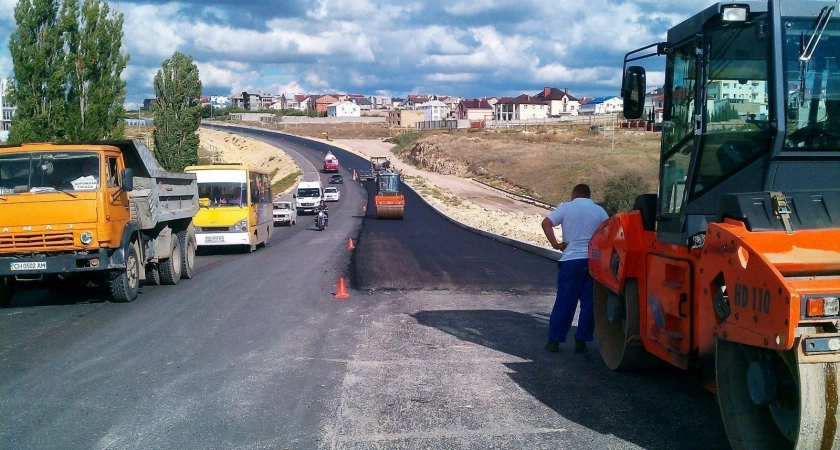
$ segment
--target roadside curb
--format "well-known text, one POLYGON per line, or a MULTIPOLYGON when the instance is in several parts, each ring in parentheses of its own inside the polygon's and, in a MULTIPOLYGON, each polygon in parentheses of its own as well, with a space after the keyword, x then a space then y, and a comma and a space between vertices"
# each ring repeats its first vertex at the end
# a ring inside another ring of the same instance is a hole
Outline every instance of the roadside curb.
POLYGON ((543 209, 552 210, 556 206, 538 200, 532 197, 522 195, 500 188, 494 186, 471 177, 469 180, 485 188, 498 192, 511 199, 535 206, 543 209))
MULTIPOLYGON (((459 227, 466 230, 503 243, 553 261, 559 261, 562 253, 555 250, 537 246, 533 244, 504 236, 474 227, 464 223, 448 215, 425 199, 419 192, 403 181, 402 185, 410 189, 427 205, 434 211, 445 219, 459 227)), ((347 145, 321 139, 304 136, 291 135, 297 137, 329 145, 352 153, 364 158, 368 158, 367 156, 347 145)), ((279 131, 247 126, 246 127, 268 132, 289 135, 291 134, 279 131)), ((504 192, 503 190, 487 185, 490 188, 504 192)), ((484 185, 485 184, 473 179, 470 180, 484 185)))

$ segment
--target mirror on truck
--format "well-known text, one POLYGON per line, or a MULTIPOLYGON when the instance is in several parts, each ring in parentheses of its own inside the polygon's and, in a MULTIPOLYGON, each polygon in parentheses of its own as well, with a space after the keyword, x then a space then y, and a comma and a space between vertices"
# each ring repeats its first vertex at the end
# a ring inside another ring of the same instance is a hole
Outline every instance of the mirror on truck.
POLYGON ((645 69, 640 66, 632 66, 627 68, 622 85, 623 114, 626 119, 639 119, 643 114, 644 110, 645 88, 646 81, 645 78, 645 69))
POLYGON ((129 168, 126 168, 121 170, 121 189, 124 191, 133 191, 133 170, 129 168))

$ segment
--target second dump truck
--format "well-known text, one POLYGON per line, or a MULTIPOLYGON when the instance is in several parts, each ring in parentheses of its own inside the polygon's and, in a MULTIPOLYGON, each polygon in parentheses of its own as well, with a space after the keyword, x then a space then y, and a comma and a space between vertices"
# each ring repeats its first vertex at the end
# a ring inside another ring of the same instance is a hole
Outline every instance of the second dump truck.
POLYGON ((170 285, 194 276, 196 242, 192 218, 199 209, 195 174, 170 173, 163 170, 150 150, 138 141, 122 140, 79 144, 25 144, 0 148, 0 307, 10 307, 17 282, 26 279, 40 279, 52 284, 95 283, 105 286, 114 302, 128 302, 136 299, 141 280, 170 285))

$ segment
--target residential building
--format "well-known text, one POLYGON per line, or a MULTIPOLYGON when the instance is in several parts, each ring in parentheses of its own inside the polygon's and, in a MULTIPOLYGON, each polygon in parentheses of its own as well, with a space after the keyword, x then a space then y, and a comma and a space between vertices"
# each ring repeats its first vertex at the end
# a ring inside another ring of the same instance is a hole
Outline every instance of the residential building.
POLYGON ((417 111, 422 111, 424 115, 423 121, 439 121, 447 119, 449 115, 449 107, 443 102, 436 100, 431 100, 414 106, 417 111))
POLYGON ((144 99, 143 104, 143 110, 147 111, 151 111, 153 108, 155 102, 156 104, 157 99, 144 99))
POLYGON ((487 100, 471 99, 460 101, 456 109, 456 116, 458 120, 483 121, 493 118, 493 106, 491 106, 487 100))
POLYGON ((457 110, 459 104, 465 99, 461 97, 449 97, 445 96, 444 97, 440 97, 436 98, 448 106, 450 112, 450 115, 457 110))
POLYGON ((373 108, 372 103, 369 99, 364 97, 360 98, 354 98, 356 97, 350 99, 350 101, 359 106, 360 110, 363 111, 369 111, 373 108))
POLYGON ((231 101, 229 97, 223 96, 210 96, 210 105, 214 108, 220 108, 227 107, 231 105, 231 101))
POLYGON ((310 109, 314 109, 318 114, 326 114, 327 112, 328 106, 339 101, 339 99, 334 96, 330 95, 323 95, 317 96, 310 96, 310 109))
POLYGON ((424 121, 424 111, 419 111, 403 109, 396 109, 388 111, 388 122, 391 127, 412 128, 416 128, 416 123, 424 121))
POLYGON ((546 103, 549 107, 548 116, 552 117, 571 116, 578 115, 578 109, 580 105, 579 100, 568 93, 568 88, 562 90, 545 86, 544 90, 533 96, 546 103))
POLYGON ((417 105, 428 102, 430 98, 426 96, 416 95, 413 94, 408 96, 406 100, 399 105, 402 109, 416 110, 417 105))
POLYGON ((616 96, 602 96, 600 97, 596 97, 589 101, 579 106, 579 114, 584 115, 592 115, 615 114, 619 113, 623 111, 623 102, 621 98, 616 96))
POLYGON ((651 120, 657 123, 661 123, 664 109, 664 88, 660 87, 647 92, 645 96, 644 116, 647 120, 651 120))
POLYGON ((289 109, 293 110, 306 111, 308 104, 308 96, 302 94, 298 94, 284 93, 281 97, 282 109, 289 109))
POLYGON ((727 106, 732 108, 742 117, 749 115, 755 115, 766 120, 768 113, 768 87, 766 81, 752 80, 743 83, 733 80, 725 80, 723 81, 709 81, 707 89, 707 111, 716 111, 727 106))
POLYGON ((13 115, 14 116, 16 109, 15 105, 12 105, 6 94, 7 90, 7 79, 0 78, 0 142, 4 142, 8 141, 9 132, 11 125, 13 115))
POLYGON ((340 101, 342 102, 337 102, 327 105, 327 117, 360 117, 360 106, 350 101, 340 101))
POLYGON ((403 108, 402 104, 403 105, 406 99, 404 99, 396 97, 392 97, 391 99, 391 103, 390 108, 401 109, 403 108))
MULTIPOLYGON (((243 91, 241 94, 234 95, 231 100, 232 100, 233 106, 249 110, 256 111, 262 108, 263 104, 261 98, 261 94, 257 93, 248 93, 243 91)), ((268 101, 268 104, 265 105, 266 108, 272 102, 268 101)))
POLYGON ((548 118, 549 105, 545 104, 542 99, 524 94, 515 98, 507 97, 500 98, 495 107, 495 120, 506 121, 517 121, 540 120, 548 118))
POLYGON ((386 109, 391 106, 391 98, 384 96, 370 96, 366 98, 371 101, 372 109, 386 109))

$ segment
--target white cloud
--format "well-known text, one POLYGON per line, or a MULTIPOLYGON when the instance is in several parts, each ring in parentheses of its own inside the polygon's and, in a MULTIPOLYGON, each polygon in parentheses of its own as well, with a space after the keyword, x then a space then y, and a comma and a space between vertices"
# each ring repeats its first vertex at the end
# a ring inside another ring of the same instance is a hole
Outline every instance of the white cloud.
POLYGON ((123 41, 131 54, 161 58, 161 64, 164 59, 171 57, 174 52, 182 48, 187 41, 182 35, 185 25, 179 21, 180 11, 177 5, 173 3, 162 5, 144 5, 140 6, 124 3, 120 7, 124 15, 124 34, 123 41))
POLYGON ((515 70, 535 63, 539 60, 532 52, 533 38, 518 35, 510 36, 503 36, 491 27, 469 29, 478 46, 465 54, 457 55, 428 55, 421 59, 421 66, 449 68, 492 69, 499 71, 506 71, 515 70))
POLYGON ((475 74, 469 73, 434 73, 432 74, 428 74, 424 77, 427 81, 434 82, 452 83, 453 82, 467 82, 474 81, 478 78, 475 74))
POLYGON ((199 71, 199 75, 203 86, 240 86, 252 83, 260 78, 260 72, 255 70, 239 70, 229 67, 219 66, 213 63, 208 63, 196 62, 199 71))
POLYGON ((273 93, 282 94, 286 93, 295 94, 300 94, 305 92, 305 89, 296 81, 290 81, 289 83, 283 84, 273 84, 269 85, 267 91, 273 93))

